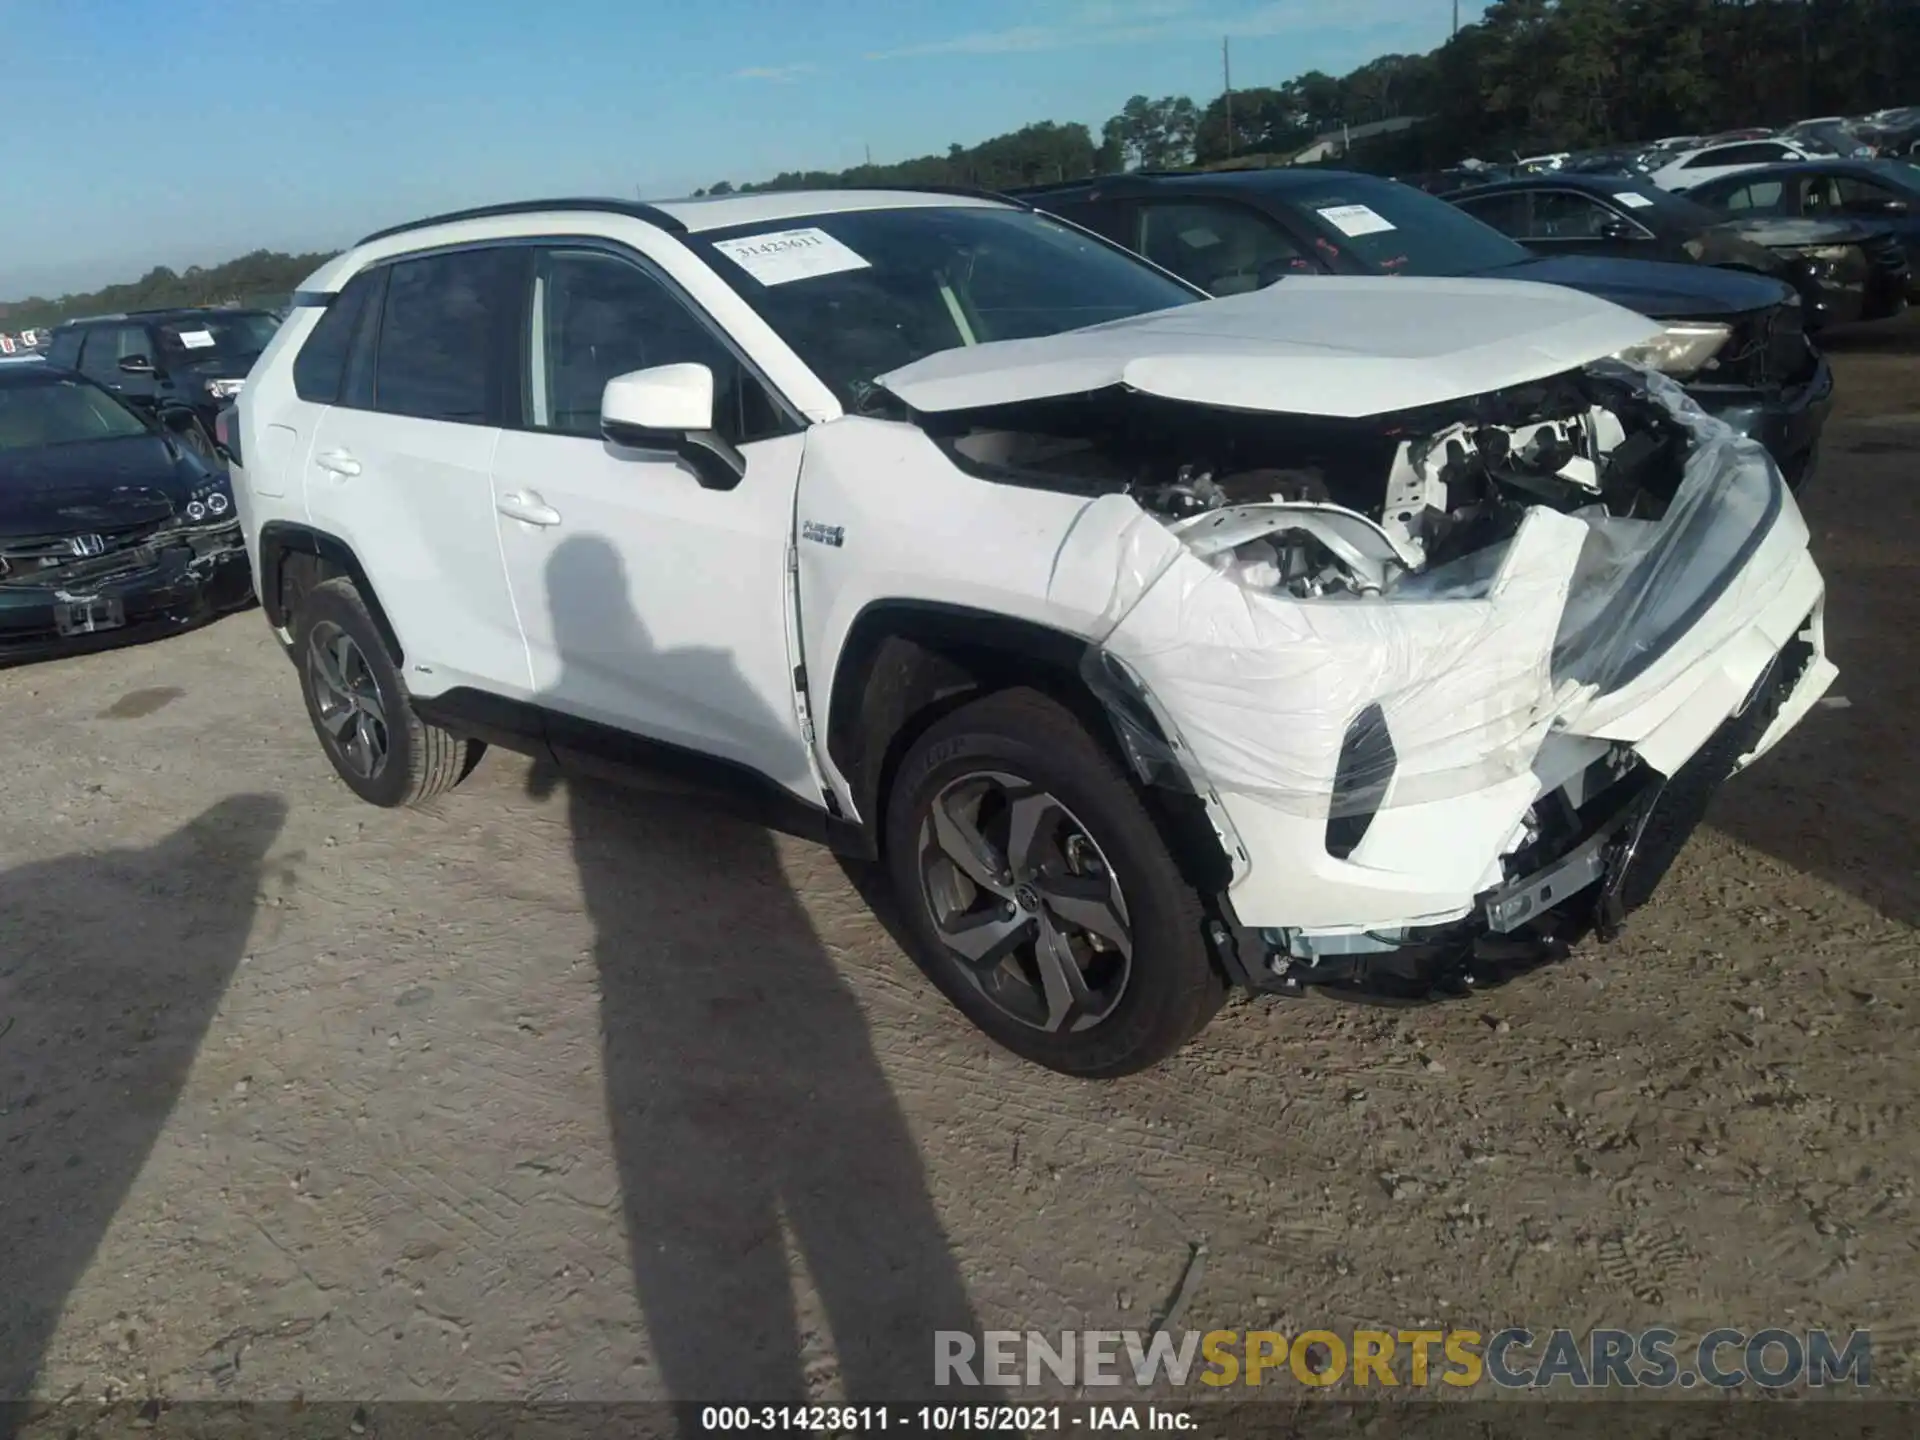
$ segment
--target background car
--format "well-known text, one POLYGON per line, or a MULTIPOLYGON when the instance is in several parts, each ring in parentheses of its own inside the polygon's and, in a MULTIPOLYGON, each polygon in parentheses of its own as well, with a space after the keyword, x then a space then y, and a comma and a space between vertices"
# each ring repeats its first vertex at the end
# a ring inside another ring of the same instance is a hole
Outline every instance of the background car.
POLYGON ((1859 123, 1845 117, 1831 116, 1801 121, 1783 131, 1782 136, 1818 153, 1852 159, 1871 159, 1877 151, 1859 123))
POLYGON ((1861 134, 1874 146, 1880 158, 1907 158, 1920 156, 1920 106, 1909 106, 1877 112, 1861 122, 1861 134))
POLYGON ((1758 139, 1715 145, 1671 156, 1650 175, 1654 183, 1666 190, 1685 191, 1712 179, 1756 166, 1778 164, 1815 158, 1815 151, 1783 139, 1758 139))
POLYGON ((280 325, 279 317, 265 309, 197 309, 130 312, 68 321, 55 329, 47 357, 54 365, 78 371, 143 409, 171 403, 193 410, 207 436, 211 436, 217 411, 237 396, 252 365, 280 325))
POLYGON ((1842 217, 1786 225, 1764 218, 1735 218, 1651 185, 1564 172, 1551 176, 1529 177, 1457 191, 1444 198, 1540 255, 1581 254, 1699 263, 1767 275, 1791 283, 1801 295, 1809 329, 1890 315, 1904 308, 1910 278, 1903 251, 1894 242, 1889 265, 1885 228, 1842 217))
MULTIPOLYGON (((183 628, 250 603, 252 584, 227 473, 210 466, 157 415, 136 410, 87 378, 44 364, 0 368, 0 663, 125 642, 183 628)), ((165 414, 174 425, 192 423, 190 413, 176 407, 165 414)))
POLYGON ((1832 370, 1806 336, 1802 302, 1785 282, 1707 267, 1584 255, 1539 256, 1444 200, 1381 177, 1317 169, 1279 169, 1126 176, 1021 189, 1021 197, 1125 245, 1215 295, 1244 293, 1297 274, 1416 275, 1502 278, 1568 286, 1667 322, 1668 331, 1651 362, 1685 383, 1702 406, 1768 447, 1796 488, 1809 476, 1833 395, 1832 370))
MULTIPOLYGON (((1920 165, 1900 160, 1819 160, 1800 165, 1767 167, 1708 183, 1689 195, 1698 203, 1735 218, 1816 219, 1842 218, 1872 223, 1878 231, 1897 237, 1905 253, 1909 295, 1920 299, 1914 276, 1920 272, 1920 165)), ((1882 250, 1879 262, 1884 266, 1894 263, 1882 250)))

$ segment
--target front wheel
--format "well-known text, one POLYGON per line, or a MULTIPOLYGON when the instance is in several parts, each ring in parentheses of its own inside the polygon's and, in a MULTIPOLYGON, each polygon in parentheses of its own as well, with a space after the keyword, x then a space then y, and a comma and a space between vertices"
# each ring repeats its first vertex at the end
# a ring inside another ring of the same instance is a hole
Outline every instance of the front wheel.
POLYGON ((1146 1070, 1184 1045, 1218 1011, 1227 987, 1206 946, 1203 911, 1133 786, 1069 710, 1036 690, 997 692, 956 711, 928 731, 901 760, 889 798, 885 843, 889 874, 921 968, 972 1022, 1007 1049, 1049 1069, 1094 1079, 1146 1070))

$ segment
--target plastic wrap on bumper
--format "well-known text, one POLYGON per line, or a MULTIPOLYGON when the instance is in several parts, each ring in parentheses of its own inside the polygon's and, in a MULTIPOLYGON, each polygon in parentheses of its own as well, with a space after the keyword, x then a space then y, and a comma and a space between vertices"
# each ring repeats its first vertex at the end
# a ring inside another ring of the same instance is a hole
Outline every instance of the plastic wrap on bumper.
MULTIPOLYGON (((1744 659, 1715 688, 1702 661, 1720 648, 1783 645, 1819 602, 1818 574, 1760 573, 1784 555, 1804 556, 1805 528, 1768 452, 1704 413, 1679 386, 1660 376, 1612 365, 1594 367, 1657 405, 1689 441, 1683 479, 1663 518, 1649 522, 1534 507, 1506 545, 1386 586, 1383 593, 1302 599, 1249 581, 1231 553, 1204 558, 1175 530, 1118 495, 1092 503, 1066 539, 1056 564, 1050 598, 1084 615, 1094 647, 1087 667, 1142 771, 1208 796, 1228 847, 1245 868, 1282 860, 1297 876, 1286 887, 1297 899, 1317 887, 1309 918, 1261 923, 1358 924, 1459 915, 1500 871, 1499 860, 1532 802, 1605 754, 1649 707, 1664 715, 1694 696, 1702 713, 1699 740, 1677 729, 1660 760, 1675 764, 1740 702, 1719 692, 1738 683, 1744 659), (1753 618, 1790 585, 1801 613, 1756 633, 1753 618)), ((1242 506, 1202 517, 1246 535, 1300 527, 1299 506, 1242 506)))

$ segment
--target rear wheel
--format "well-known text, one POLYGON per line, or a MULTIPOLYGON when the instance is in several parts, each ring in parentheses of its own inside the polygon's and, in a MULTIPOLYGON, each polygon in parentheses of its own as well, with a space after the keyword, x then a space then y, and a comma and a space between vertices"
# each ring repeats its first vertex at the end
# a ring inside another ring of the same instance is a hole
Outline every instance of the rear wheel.
POLYGON ((362 799, 383 807, 414 806, 452 788, 472 772, 485 752, 485 743, 459 736, 422 720, 414 711, 377 628, 351 580, 336 577, 315 586, 303 596, 294 626, 294 653, 310 718, 323 748, 341 779, 362 799))
POLYGON ((1035 690, 1008 690, 967 705, 932 728, 903 758, 890 793, 886 832, 887 866, 922 969, 978 1027, 1012 1052, 1056 1071, 1088 1077, 1113 1077, 1148 1068, 1184 1045, 1218 1010, 1227 988, 1205 945, 1203 913, 1134 788, 1068 709, 1035 690))

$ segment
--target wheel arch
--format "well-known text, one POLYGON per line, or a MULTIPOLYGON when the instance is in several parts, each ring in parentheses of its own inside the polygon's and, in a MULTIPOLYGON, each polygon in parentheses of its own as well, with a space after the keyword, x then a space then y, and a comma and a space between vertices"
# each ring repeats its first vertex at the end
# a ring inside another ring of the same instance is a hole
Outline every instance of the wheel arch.
POLYGON ((1144 699, 1130 693, 1127 678, 1102 666, 1100 693, 1089 678, 1102 656, 1085 638, 1041 623, 947 603, 900 599, 871 602, 856 616, 839 651, 828 695, 825 742, 828 755, 848 786, 870 844, 880 853, 886 796, 901 759, 922 733, 958 707, 997 690, 1024 685, 1043 691, 1070 709, 1133 782, 1170 841, 1187 879, 1205 895, 1218 895, 1228 885, 1233 867, 1200 799, 1166 785, 1148 784, 1131 755, 1114 708, 1124 708, 1126 727, 1137 727, 1165 750, 1167 742, 1144 699))
POLYGON ((277 629, 284 629, 290 618, 290 598, 333 573, 352 580, 378 629, 390 662, 398 669, 403 665, 404 651, 363 565, 349 544, 338 537, 304 524, 273 520, 262 527, 259 542, 259 575, 256 580, 260 601, 270 623, 277 629), (300 574, 303 568, 296 556, 319 562, 319 573, 300 574))

